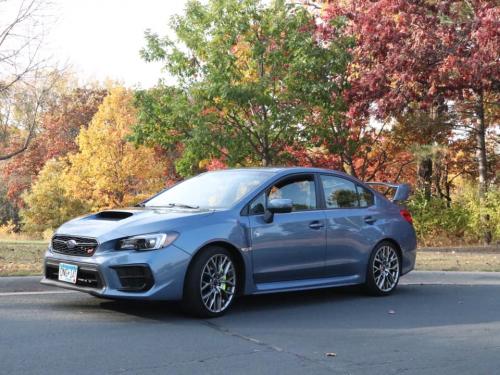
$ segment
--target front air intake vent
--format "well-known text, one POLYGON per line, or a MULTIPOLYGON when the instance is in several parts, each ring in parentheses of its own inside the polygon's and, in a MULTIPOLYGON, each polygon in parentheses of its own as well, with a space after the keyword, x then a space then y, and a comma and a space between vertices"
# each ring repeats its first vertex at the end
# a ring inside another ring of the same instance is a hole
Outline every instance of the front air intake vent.
POLYGON ((116 271, 122 286, 121 291, 136 292, 140 292, 150 290, 154 283, 154 281, 151 270, 147 265, 138 264, 136 265, 116 266, 112 267, 116 271))
POLYGON ((129 212, 119 211, 104 211, 99 213, 98 213, 91 217, 92 219, 103 220, 117 221, 125 219, 133 215, 133 214, 129 212))

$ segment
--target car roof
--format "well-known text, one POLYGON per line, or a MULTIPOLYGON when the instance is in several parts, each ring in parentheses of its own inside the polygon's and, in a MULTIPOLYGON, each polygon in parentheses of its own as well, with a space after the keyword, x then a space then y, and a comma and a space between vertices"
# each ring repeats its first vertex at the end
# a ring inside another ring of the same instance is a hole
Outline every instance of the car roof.
POLYGON ((286 175, 292 173, 325 173, 336 174, 352 178, 354 177, 352 176, 340 171, 327 169, 323 168, 305 167, 253 167, 249 168, 230 168, 219 171, 253 171, 260 172, 264 171, 269 172, 276 175, 286 175))

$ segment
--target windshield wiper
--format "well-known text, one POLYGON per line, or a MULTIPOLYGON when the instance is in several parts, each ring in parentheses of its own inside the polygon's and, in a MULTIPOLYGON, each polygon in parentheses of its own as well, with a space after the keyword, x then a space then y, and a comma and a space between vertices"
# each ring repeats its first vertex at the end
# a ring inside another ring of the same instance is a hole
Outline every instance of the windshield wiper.
POLYGON ((198 209, 199 207, 200 206, 195 206, 179 203, 169 203, 168 202, 167 207, 175 207, 191 209, 198 209))

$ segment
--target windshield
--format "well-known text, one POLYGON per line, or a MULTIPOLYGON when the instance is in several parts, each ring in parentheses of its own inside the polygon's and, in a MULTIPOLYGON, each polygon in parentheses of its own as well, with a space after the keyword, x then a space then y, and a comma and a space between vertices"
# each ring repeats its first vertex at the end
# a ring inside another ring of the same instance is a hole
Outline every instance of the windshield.
POLYGON ((222 171, 208 172, 186 180, 176 185, 146 202, 145 207, 173 207, 190 208, 213 209, 226 209, 231 207, 243 197, 261 184, 274 173, 266 171, 242 170, 226 170, 222 171))

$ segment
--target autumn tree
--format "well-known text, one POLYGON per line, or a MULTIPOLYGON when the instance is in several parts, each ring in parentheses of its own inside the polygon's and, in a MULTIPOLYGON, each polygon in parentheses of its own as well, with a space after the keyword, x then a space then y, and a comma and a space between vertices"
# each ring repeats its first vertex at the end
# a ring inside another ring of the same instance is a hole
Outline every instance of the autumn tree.
POLYGON ((177 79, 177 87, 160 87, 138 95, 140 124, 135 130, 136 142, 156 142, 168 150, 176 146, 180 139, 183 144, 183 157, 178 163, 184 174, 194 173, 200 160, 214 158, 223 158, 228 165, 269 165, 282 162, 280 155, 288 145, 307 140, 306 117, 315 101, 327 99, 342 89, 342 83, 335 78, 344 71, 348 60, 347 47, 350 42, 349 38, 331 39, 327 45, 317 38, 315 19, 305 8, 282 0, 277 0, 267 3, 257 0, 210 0, 206 6, 197 1, 189 1, 184 15, 173 18, 171 26, 176 36, 175 40, 149 32, 143 55, 146 60, 163 62, 167 71, 177 79))
POLYGON ((67 160, 63 159, 52 159, 45 164, 36 181, 28 192, 25 193, 23 197, 26 207, 20 211, 23 230, 32 233, 41 233, 47 230, 53 230, 66 221, 76 216, 87 212, 91 208, 84 202, 76 198, 68 192, 63 182, 64 173, 68 166, 67 160))
POLYGON ((154 150, 145 146, 135 146, 125 140, 130 133, 132 125, 137 122, 136 111, 133 105, 133 93, 122 87, 113 87, 104 99, 88 128, 82 128, 77 138, 78 152, 68 156, 70 165, 62 180, 71 196, 88 203, 92 210, 134 204, 164 187, 164 163, 157 158, 154 150))
MULTIPOLYGON (((350 67, 349 89, 346 99, 350 104, 348 113, 358 117, 368 113, 382 119, 417 109, 429 115, 438 108, 446 107, 447 113, 455 115, 455 127, 467 130, 470 137, 475 140, 477 167, 480 193, 483 197, 488 187, 489 173, 487 146, 488 127, 498 126, 498 122, 492 121, 497 115, 487 117, 487 113, 498 113, 498 95, 500 88, 500 29, 499 25, 500 9, 497 2, 484 0, 420 1, 397 0, 360 1, 353 0, 344 2, 333 2, 328 5, 323 19, 328 20, 341 16, 349 20, 345 32, 356 37, 356 47, 352 50, 353 61, 350 67)), ((484 215, 482 228, 487 228, 488 216, 484 215)), ((335 36, 335 28, 325 28, 325 36, 331 31, 335 36)), ((491 239, 490 233, 485 232, 485 242, 491 239)))
MULTIPOLYGON (((353 1, 334 2, 327 6, 324 18, 328 20, 342 16, 349 20, 345 32, 356 37, 356 46, 353 50, 353 62, 350 67, 350 88, 347 99, 350 104, 349 112, 356 117, 369 113, 382 118, 410 110, 416 106, 421 110, 430 111, 444 103, 450 112, 457 108, 456 104, 469 103, 469 112, 456 112, 461 118, 457 125, 469 124, 470 133, 476 140, 478 170, 481 192, 487 189, 488 173, 486 142, 487 127, 495 123, 488 123, 485 107, 499 105, 487 100, 498 93, 500 76, 499 60, 500 42, 500 9, 495 1, 477 0, 467 1, 457 0, 440 2, 399 0, 353 1)), ((335 34, 337 30, 330 28, 325 34, 331 32, 335 34)))
POLYGON ((6 194, 10 201, 17 206, 22 206, 21 194, 27 190, 36 179, 38 174, 48 160, 64 156, 69 153, 77 151, 76 138, 81 128, 89 124, 106 94, 106 90, 92 87, 74 87, 71 83, 68 87, 60 87, 52 94, 53 98, 44 112, 35 138, 24 152, 10 159, 0 168, 0 172, 6 184, 6 194))

